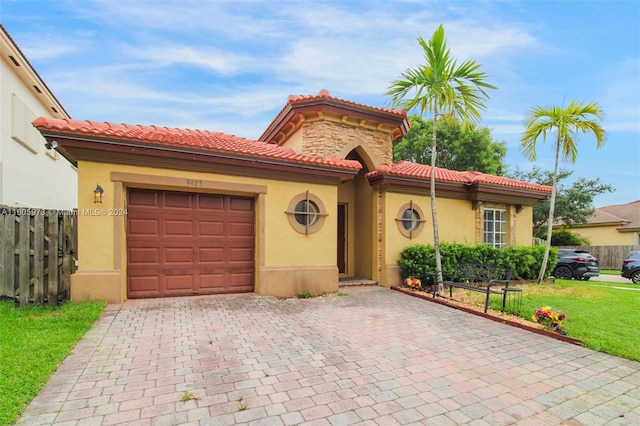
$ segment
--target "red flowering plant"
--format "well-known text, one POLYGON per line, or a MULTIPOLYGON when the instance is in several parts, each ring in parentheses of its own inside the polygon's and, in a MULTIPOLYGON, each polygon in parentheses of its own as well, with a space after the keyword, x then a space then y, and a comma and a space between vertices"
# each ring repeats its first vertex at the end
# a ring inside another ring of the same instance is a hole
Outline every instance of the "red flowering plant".
POLYGON ((422 285, 420 279, 412 277, 411 277, 404 279, 404 284, 409 287, 412 288, 420 290, 422 289, 422 285))
POLYGON ((561 334, 566 334, 560 327, 562 323, 566 318, 566 314, 559 310, 554 310, 549 306, 545 306, 537 309, 532 317, 533 321, 543 325, 547 329, 551 330, 556 331, 561 334))

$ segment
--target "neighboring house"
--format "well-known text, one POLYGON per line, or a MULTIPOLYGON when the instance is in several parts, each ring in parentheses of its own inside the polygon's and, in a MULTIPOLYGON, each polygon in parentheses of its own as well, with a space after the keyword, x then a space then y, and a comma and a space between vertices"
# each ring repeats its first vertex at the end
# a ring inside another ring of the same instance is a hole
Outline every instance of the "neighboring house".
POLYGON ((0 49, 2 58, 0 65, 0 206, 69 210, 77 208, 77 170, 70 162, 54 150, 45 148, 46 141, 31 123, 37 117, 68 118, 69 116, 43 81, 2 25, 0 25, 0 49))
MULTIPOLYGON (((596 208, 594 214, 586 224, 572 225, 569 229, 589 241, 589 245, 594 246, 640 245, 640 199, 626 204, 614 205, 596 208)), ((558 225, 554 228, 559 228, 563 225, 558 225)))
MULTIPOLYGON (((316 96, 290 96, 285 106, 257 141, 215 132, 38 117, 34 124, 50 143, 57 142, 59 152, 79 167, 79 270, 72 276, 71 299, 106 299, 114 303, 130 298, 244 292, 291 297, 306 290, 315 294, 338 291, 339 279, 364 278, 388 286, 402 283, 397 262, 403 248, 411 244, 433 242, 429 189, 430 166, 404 162, 392 163, 392 144, 408 130, 407 112, 367 106, 332 97, 324 89, 316 96), (96 184, 103 188, 102 203, 94 203, 96 184)), ((487 244, 498 247, 531 246, 532 206, 549 196, 552 188, 474 172, 460 172, 436 168, 440 237, 442 241, 487 244)))

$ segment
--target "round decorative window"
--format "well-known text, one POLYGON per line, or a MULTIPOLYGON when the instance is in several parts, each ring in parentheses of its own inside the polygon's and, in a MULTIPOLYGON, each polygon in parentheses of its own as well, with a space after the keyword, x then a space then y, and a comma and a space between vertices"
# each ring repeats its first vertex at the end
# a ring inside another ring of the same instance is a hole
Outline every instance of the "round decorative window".
POLYGON ((396 221, 398 228, 401 234, 411 239, 419 235, 423 229, 425 221, 423 213, 419 206, 418 206, 412 202, 412 201, 400 207, 396 221))
POLYGON ((401 222, 404 229, 408 231, 412 231, 416 229, 420 224, 419 220, 421 219, 419 213, 414 209, 405 209, 402 215, 402 220, 401 222))
POLYGON ((294 215, 295 219, 300 225, 307 226, 313 225, 317 221, 318 217, 319 209, 317 205, 312 201, 303 200, 297 203, 295 207, 295 213, 294 215))
POLYGON ((308 192, 295 196, 291 201, 286 212, 291 226, 298 232, 308 235, 317 232, 322 226, 327 215, 324 205, 318 197, 308 192))

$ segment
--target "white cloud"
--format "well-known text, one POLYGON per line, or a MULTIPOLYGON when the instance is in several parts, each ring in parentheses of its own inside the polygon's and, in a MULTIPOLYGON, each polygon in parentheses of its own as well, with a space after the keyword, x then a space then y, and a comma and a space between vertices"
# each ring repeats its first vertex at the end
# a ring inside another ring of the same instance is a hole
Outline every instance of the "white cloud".
POLYGON ((156 66, 165 67, 175 65, 191 65, 208 69, 224 75, 230 75, 239 73, 247 63, 251 62, 250 58, 217 49, 198 48, 189 46, 179 45, 168 45, 164 46, 156 46, 149 48, 124 48, 125 52, 136 61, 152 61, 156 66))

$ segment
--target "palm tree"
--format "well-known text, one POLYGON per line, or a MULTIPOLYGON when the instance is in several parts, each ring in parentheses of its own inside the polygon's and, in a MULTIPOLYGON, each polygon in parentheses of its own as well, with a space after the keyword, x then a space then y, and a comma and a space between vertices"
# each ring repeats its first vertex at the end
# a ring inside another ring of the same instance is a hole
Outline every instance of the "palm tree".
POLYGON ((536 106, 531 111, 525 123, 526 128, 521 140, 521 149, 525 157, 533 161, 536 159, 536 142, 540 135, 545 142, 547 134, 556 131, 555 156, 547 230, 547 235, 545 251, 541 268, 537 282, 541 283, 545 274, 550 250, 552 229, 555 209, 558 164, 560 153, 564 162, 569 161, 573 164, 577 158, 577 149, 575 135, 579 133, 593 133, 596 138, 596 145, 598 149, 603 145, 606 135, 604 130, 597 120, 602 120, 603 113, 595 101, 587 104, 573 100, 567 108, 563 108, 555 106, 547 107, 536 106))
POLYGON ((478 121, 480 117, 479 111, 486 109, 482 99, 489 97, 484 90, 497 88, 485 82, 486 73, 479 71, 480 65, 474 61, 468 60, 458 65, 457 61, 451 58, 444 36, 444 29, 441 24, 428 42, 419 37, 418 41, 423 50, 426 63, 415 68, 409 68, 401 74, 401 78, 392 82, 386 94, 391 96, 392 107, 405 107, 408 111, 418 108, 421 116, 428 112, 433 112, 433 125, 431 155, 430 191, 438 291, 439 295, 444 295, 436 204, 435 177, 437 125, 438 115, 447 115, 461 118, 465 126, 470 121, 478 121))

